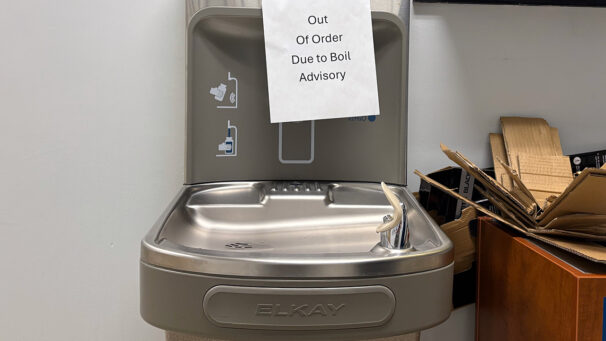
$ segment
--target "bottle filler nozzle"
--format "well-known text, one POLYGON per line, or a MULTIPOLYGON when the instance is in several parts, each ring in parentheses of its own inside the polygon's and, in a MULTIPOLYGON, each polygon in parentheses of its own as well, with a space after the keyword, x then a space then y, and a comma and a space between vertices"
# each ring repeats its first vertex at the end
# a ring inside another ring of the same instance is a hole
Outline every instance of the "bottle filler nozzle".
POLYGON ((393 215, 385 215, 383 218, 383 224, 379 226, 376 230, 380 235, 380 245, 386 249, 399 250, 410 248, 409 235, 409 231, 406 214, 406 206, 401 202, 393 191, 382 181, 381 187, 387 199, 394 209, 393 215))
MULTIPOLYGON (((385 248, 394 250, 398 250, 407 249, 410 247, 409 236, 409 229, 407 224, 406 215, 406 210, 404 205, 402 205, 403 217, 399 224, 392 228, 388 230, 380 232, 380 245, 385 248)), ((383 222, 387 223, 393 220, 393 215, 387 215, 383 217, 383 222)))

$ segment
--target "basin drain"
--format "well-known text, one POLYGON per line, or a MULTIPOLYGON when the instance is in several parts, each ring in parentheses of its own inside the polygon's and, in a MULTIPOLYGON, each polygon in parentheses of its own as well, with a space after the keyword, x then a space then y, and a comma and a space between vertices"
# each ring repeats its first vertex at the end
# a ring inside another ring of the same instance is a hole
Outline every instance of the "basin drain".
POLYGON ((252 245, 248 243, 236 242, 234 243, 226 244, 225 246, 229 248, 238 249, 248 249, 252 248, 252 245))

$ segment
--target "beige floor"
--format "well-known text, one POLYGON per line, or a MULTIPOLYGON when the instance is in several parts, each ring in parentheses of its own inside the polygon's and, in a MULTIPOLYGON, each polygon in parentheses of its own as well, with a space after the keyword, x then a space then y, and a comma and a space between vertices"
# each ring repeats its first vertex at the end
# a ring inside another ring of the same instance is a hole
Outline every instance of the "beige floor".
MULTIPOLYGON (((174 332, 170 332, 166 331, 166 341, 222 341, 217 339, 211 339, 192 335, 184 334, 174 332)), ((404 335, 391 337, 366 340, 367 341, 419 341, 420 337, 420 333, 413 333, 404 335)))

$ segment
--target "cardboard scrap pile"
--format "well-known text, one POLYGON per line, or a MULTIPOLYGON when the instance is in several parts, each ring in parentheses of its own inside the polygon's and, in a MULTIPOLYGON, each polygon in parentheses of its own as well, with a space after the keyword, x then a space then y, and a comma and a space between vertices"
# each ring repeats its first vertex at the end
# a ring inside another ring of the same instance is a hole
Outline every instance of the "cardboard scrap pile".
POLYGON ((479 211, 524 234, 594 261, 606 263, 606 206, 606 164, 602 169, 586 168, 574 179, 569 158, 563 155, 557 129, 549 126, 545 120, 537 118, 501 117, 502 134, 490 134, 490 141, 495 167, 495 177, 490 177, 461 153, 453 151, 441 144, 442 150, 450 159, 475 178, 484 188, 475 187, 491 204, 499 210, 500 214, 492 212, 415 170, 415 173, 433 186, 465 202, 479 211))

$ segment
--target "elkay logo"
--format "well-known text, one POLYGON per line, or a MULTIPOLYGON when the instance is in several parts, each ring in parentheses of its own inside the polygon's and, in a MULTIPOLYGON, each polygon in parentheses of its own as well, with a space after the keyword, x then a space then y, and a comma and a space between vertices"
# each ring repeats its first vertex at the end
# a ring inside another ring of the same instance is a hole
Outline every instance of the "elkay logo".
POLYGON ((340 309, 345 308, 345 304, 319 304, 313 305, 304 304, 298 305, 294 304, 282 306, 279 304, 257 304, 256 315, 261 316, 284 317, 300 316, 301 317, 311 317, 315 315, 323 317, 330 316, 336 316, 340 309))

